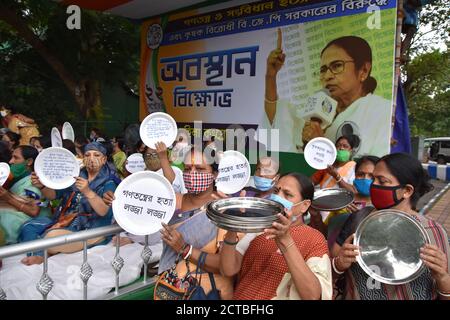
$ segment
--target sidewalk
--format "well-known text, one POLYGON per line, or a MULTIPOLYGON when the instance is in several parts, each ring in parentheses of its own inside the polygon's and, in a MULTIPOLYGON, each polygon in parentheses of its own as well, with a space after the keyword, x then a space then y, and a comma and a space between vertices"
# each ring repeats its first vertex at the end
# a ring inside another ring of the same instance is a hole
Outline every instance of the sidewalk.
POLYGON ((448 235, 450 235, 450 188, 440 198, 434 205, 426 214, 427 217, 441 224, 446 230, 448 235))

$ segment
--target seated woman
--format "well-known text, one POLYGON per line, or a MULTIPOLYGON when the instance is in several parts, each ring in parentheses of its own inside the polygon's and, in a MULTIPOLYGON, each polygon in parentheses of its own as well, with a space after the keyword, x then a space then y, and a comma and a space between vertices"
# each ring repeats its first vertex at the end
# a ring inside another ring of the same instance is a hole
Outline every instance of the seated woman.
POLYGON ((448 271, 450 267, 450 252, 447 234, 443 227, 436 222, 418 214, 416 210, 416 206, 419 198, 432 189, 428 175, 423 169, 421 163, 409 154, 397 153, 385 156, 378 161, 373 172, 374 181, 370 188, 371 200, 374 207, 379 210, 392 208, 407 213, 424 227, 431 241, 420 250, 420 257, 428 268, 416 279, 405 284, 397 285, 391 285, 380 283, 367 291, 367 284, 371 279, 355 261, 358 254, 358 248, 352 244, 354 233, 362 219, 371 213, 360 211, 351 215, 347 220, 333 248, 333 252, 337 252, 332 264, 337 279, 343 273, 344 279, 340 287, 345 299, 354 300, 419 300, 450 299, 450 276, 448 271))
POLYGON ((270 195, 280 176, 279 172, 280 170, 278 162, 274 159, 270 157, 263 157, 258 160, 256 165, 256 169, 253 177, 249 187, 245 187, 246 196, 252 196, 259 197, 263 198, 270 195))
POLYGON ((272 228, 265 230, 265 234, 261 234, 251 241, 239 241, 235 232, 227 232, 220 255, 220 266, 222 274, 230 277, 238 274, 238 279, 235 289, 233 299, 300 299, 304 300, 317 299, 330 299, 332 294, 332 275, 326 240, 320 232, 304 224, 301 216, 307 212, 314 194, 314 188, 310 180, 301 174, 289 173, 280 178, 274 190, 274 194, 271 198, 283 204, 286 208, 287 216, 279 215, 280 222, 274 222, 272 228))
MULTIPOLYGON (((40 182, 38 177, 33 172, 32 177, 33 185, 39 188, 47 199, 52 200, 58 198, 62 198, 61 203, 54 214, 53 218, 42 218, 34 219, 24 224, 20 232, 20 242, 35 240, 41 238, 48 238, 68 234, 79 231, 110 225, 112 218, 112 209, 104 203, 102 199, 103 194, 108 191, 114 191, 117 186, 114 175, 106 164, 106 149, 99 142, 94 142, 85 146, 84 151, 84 168, 80 170, 80 175, 73 186, 63 190, 53 190, 46 187, 40 182)), ((60 252, 69 253, 78 251, 82 249, 82 243, 78 242, 48 249, 49 254, 55 254, 60 252)), ((35 264, 43 263, 43 252, 34 252, 22 260, 23 263, 28 265, 35 264)), ((106 243, 111 239, 101 237, 87 241, 90 246, 106 243)))
POLYGON ((9 191, 0 186, 0 228, 4 230, 5 236, 5 242, 8 244, 18 243, 19 230, 24 223, 39 215, 44 217, 50 215, 50 209, 46 205, 42 198, 41 190, 32 185, 31 178, 31 174, 34 169, 34 162, 39 152, 34 147, 28 146, 20 146, 15 149, 9 162, 11 172, 12 180, 8 181, 10 186, 9 191))

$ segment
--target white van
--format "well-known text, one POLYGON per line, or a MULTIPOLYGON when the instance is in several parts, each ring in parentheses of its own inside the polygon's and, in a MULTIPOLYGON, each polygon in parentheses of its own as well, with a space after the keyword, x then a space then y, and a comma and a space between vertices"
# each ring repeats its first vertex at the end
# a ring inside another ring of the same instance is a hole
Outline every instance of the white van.
POLYGON ((445 164, 450 161, 450 137, 438 137, 436 138, 430 138, 424 139, 424 147, 427 152, 429 160, 435 161, 439 164, 445 164))

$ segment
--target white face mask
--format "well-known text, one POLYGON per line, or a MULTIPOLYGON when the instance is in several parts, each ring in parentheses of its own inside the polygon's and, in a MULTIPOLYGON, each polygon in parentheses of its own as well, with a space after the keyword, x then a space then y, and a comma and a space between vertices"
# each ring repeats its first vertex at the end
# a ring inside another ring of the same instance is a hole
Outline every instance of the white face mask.
POLYGON ((1 111, 0 113, 2 117, 6 117, 7 116, 7 112, 5 111, 1 111))

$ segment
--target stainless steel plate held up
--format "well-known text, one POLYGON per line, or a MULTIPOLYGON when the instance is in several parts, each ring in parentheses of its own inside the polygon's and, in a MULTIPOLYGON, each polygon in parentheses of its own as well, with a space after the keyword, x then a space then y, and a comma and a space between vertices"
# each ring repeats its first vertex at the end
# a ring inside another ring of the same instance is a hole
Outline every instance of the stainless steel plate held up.
POLYGON ((315 191, 313 200, 311 205, 314 209, 326 211, 333 211, 342 209, 346 207, 353 202, 354 198, 354 194, 347 190, 342 188, 340 189, 335 189, 329 188, 327 189, 323 189, 315 191))
POLYGON ((279 213, 284 213, 284 207, 280 204, 272 200, 250 197, 235 197, 233 198, 221 199, 210 202, 207 206, 207 215, 210 220, 219 227, 227 230, 248 233, 254 233, 261 232, 265 229, 270 227, 277 219, 276 215, 279 213))
POLYGON ((430 242, 427 232, 421 224, 413 217, 401 211, 388 209, 378 211, 371 214, 362 221, 358 227, 355 235, 354 244, 360 247, 360 254, 357 258, 357 261, 363 270, 374 279, 386 284, 397 285, 409 282, 417 278, 423 271, 425 266, 419 256, 421 247, 430 242))

